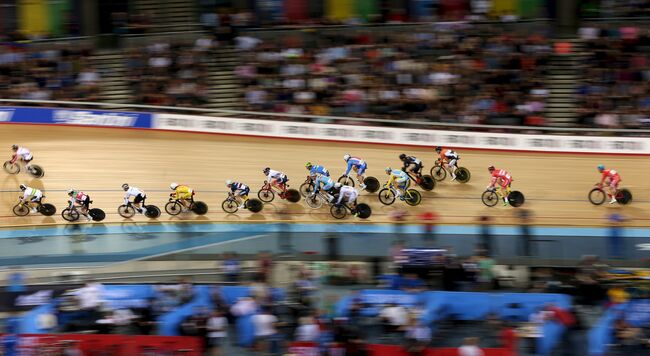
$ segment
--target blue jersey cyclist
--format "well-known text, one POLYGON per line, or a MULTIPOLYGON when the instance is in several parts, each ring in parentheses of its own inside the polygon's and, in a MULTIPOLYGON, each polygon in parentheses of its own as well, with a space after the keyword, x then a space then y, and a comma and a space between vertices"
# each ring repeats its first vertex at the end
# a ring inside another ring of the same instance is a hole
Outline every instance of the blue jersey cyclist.
POLYGON ((406 172, 399 170, 393 169, 388 166, 385 170, 386 174, 389 175, 389 179, 386 185, 387 187, 392 185, 394 181, 396 187, 397 187, 396 191, 397 197, 403 200, 402 193, 400 190, 406 190, 408 183, 410 179, 406 172))
POLYGON ((231 181, 233 180, 227 180, 226 185, 230 190, 229 194, 242 197, 242 202, 239 208, 244 210, 246 207, 246 202, 249 200, 248 195, 251 189, 246 185, 242 183, 231 181))
POLYGON ((317 194, 320 189, 322 183, 323 187, 321 188, 326 192, 329 194, 326 194, 329 201, 333 201, 333 197, 330 193, 330 192, 335 185, 335 181, 330 177, 322 175, 319 175, 314 182, 314 190, 311 194, 317 194))
POLYGON ((330 175, 329 171, 323 166, 319 165, 312 165, 312 163, 307 161, 306 165, 306 169, 310 171, 309 175, 313 177, 317 175, 324 175, 329 177, 330 175))
POLYGON ((344 176, 348 176, 353 169, 356 173, 358 182, 362 190, 366 188, 366 185, 364 184, 365 176, 365 172, 367 168, 367 163, 362 159, 357 157, 353 157, 346 153, 343 158, 347 164, 347 168, 344 176))

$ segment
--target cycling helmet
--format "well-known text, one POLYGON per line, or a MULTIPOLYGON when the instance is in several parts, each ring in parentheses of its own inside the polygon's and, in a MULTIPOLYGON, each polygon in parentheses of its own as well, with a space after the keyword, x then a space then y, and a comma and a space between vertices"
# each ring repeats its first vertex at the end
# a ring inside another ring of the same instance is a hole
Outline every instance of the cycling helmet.
POLYGON ((307 162, 305 166, 308 170, 312 168, 312 164, 311 162, 307 162))
POLYGON ((494 171, 495 169, 496 168, 492 165, 488 167, 488 171, 494 171))
POLYGON ((170 185, 170 189, 172 190, 175 190, 179 185, 180 184, 173 182, 175 183, 171 183, 170 185))
POLYGON ((386 167, 385 170, 386 173, 389 174, 392 172, 392 168, 388 167, 386 167))
POLYGON ((342 187, 342 184, 340 183, 335 183, 334 188, 338 189, 342 187))
POLYGON ((349 154, 345 154, 343 157, 345 162, 346 161, 347 162, 351 157, 349 154))
POLYGON ((261 172, 264 172, 268 177, 270 170, 271 172, 271 168, 267 167, 261 172))
POLYGON ((27 187, 25 186, 27 185, 21 184, 20 184, 19 188, 21 189, 19 190, 25 191, 27 187))
POLYGON ((67 192, 68 195, 70 196, 74 194, 74 189, 69 189, 67 192))
POLYGON ((404 160, 406 158, 406 154, 403 153, 399 155, 399 159, 402 160, 404 160))
POLYGON ((442 151, 442 147, 441 146, 437 146, 435 149, 436 152, 439 153, 442 151))
POLYGON ((233 182, 231 181, 233 180, 226 180, 226 186, 229 187, 231 186, 233 182))
POLYGON ((129 185, 126 183, 125 182, 122 186, 122 188, 125 192, 126 191, 129 189, 129 185))
POLYGON ((15 144, 13 145, 12 146, 12 150, 16 151, 19 147, 19 146, 15 144))
POLYGON ((599 166, 598 164, 597 170, 601 172, 605 170, 605 166, 601 164, 599 166))

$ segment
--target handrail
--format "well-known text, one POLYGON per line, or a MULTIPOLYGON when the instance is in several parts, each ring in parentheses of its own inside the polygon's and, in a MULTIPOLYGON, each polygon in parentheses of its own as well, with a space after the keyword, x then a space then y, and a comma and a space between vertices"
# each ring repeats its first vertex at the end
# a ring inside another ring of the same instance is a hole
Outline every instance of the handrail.
MULTIPOLYGON (((572 132, 579 133, 589 132, 596 133, 618 133, 638 135, 639 134, 650 134, 650 129, 618 129, 584 128, 545 127, 529 126, 491 125, 433 122, 423 122, 417 121, 347 117, 337 116, 273 113, 237 110, 196 108, 169 106, 160 106, 150 105, 95 102, 66 101, 50 100, 6 99, 0 99, 0 103, 46 104, 103 107, 143 109, 154 111, 169 111, 207 113, 216 113, 242 115, 249 115, 259 117, 275 117, 305 119, 316 119, 320 120, 324 119, 336 121, 385 124, 397 124, 401 126, 417 126, 422 128, 433 127, 460 128, 466 129, 489 130, 509 130, 555 132, 568 133, 572 132)), ((235 117, 228 117, 234 119, 238 119, 235 117)))

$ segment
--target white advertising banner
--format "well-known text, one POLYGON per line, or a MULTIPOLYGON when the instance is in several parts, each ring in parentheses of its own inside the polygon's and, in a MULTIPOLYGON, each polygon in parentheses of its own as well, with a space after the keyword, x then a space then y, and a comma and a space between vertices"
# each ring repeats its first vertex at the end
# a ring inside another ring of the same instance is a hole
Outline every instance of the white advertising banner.
POLYGON ((302 139, 407 145, 506 150, 617 154, 650 154, 650 138, 636 137, 604 137, 537 135, 490 133, 438 130, 412 129, 366 126, 323 124, 283 121, 261 120, 170 114, 154 114, 152 120, 152 128, 157 129, 271 137, 302 139))

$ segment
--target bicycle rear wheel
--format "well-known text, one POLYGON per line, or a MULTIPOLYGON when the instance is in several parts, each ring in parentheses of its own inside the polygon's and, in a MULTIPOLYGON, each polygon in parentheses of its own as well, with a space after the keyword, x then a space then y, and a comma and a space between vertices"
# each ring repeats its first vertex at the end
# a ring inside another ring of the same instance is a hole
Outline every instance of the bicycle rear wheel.
POLYGON ((420 204, 421 202, 421 196, 420 192, 414 189, 408 189, 405 193, 405 201, 408 205, 412 206, 416 206, 420 204))
POLYGON ((467 168, 463 167, 458 167, 455 173, 456 175, 456 181, 460 182, 461 183, 466 183, 470 181, 471 175, 470 171, 467 168))
POLYGON ((56 207, 52 204, 46 203, 44 203, 40 206, 39 211, 40 213, 45 216, 51 216, 55 214, 56 212, 56 207))

